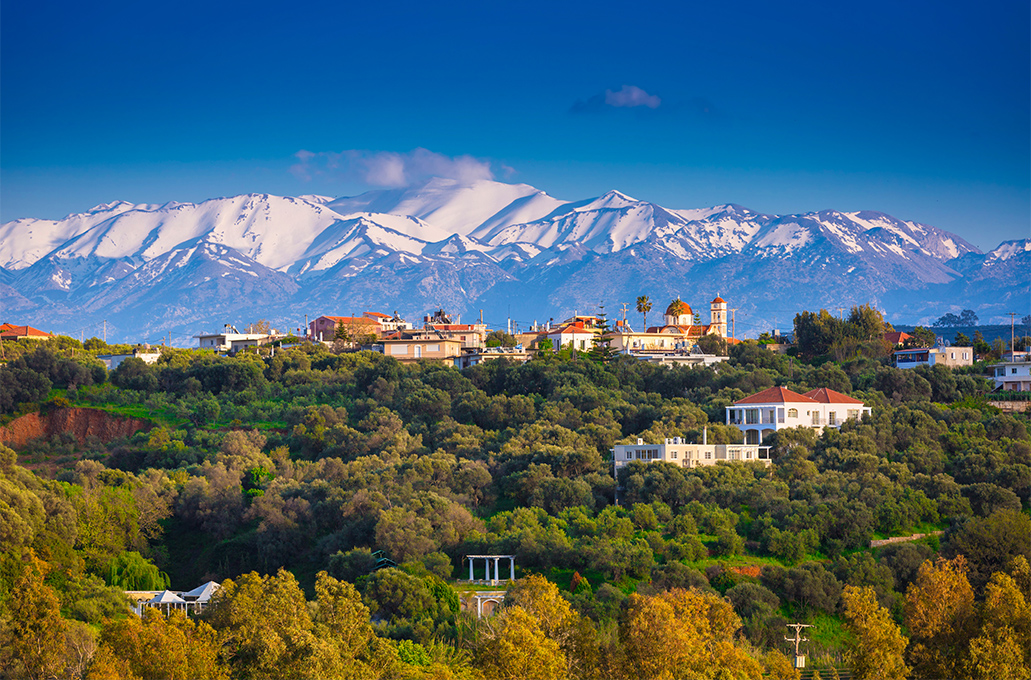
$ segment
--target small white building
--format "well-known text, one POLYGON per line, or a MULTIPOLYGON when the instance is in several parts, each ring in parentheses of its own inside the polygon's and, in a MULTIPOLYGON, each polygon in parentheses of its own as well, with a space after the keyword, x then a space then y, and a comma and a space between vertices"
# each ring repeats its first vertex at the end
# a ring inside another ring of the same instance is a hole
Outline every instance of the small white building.
POLYGON ((972 365, 974 358, 972 347, 939 346, 934 348, 921 348, 896 350, 893 354, 893 364, 899 369, 913 368, 924 365, 928 366, 943 365, 947 367, 968 366, 972 365))
POLYGON ((746 444, 761 444, 768 433, 782 429, 797 427, 810 427, 817 430, 826 427, 839 427, 846 419, 859 418, 872 411, 863 402, 827 388, 816 389, 802 395, 782 387, 773 387, 740 400, 726 408, 726 424, 736 426, 744 432, 746 444))
POLYGON ((159 352, 146 352, 135 350, 131 354, 124 354, 98 355, 97 359, 103 363, 109 371, 113 371, 124 361, 131 358, 136 358, 141 360, 148 364, 153 364, 157 362, 161 355, 159 352))
POLYGON ((636 444, 616 445, 611 451, 613 457, 614 469, 618 477, 618 471, 633 461, 652 462, 667 462, 684 467, 696 467, 713 465, 720 461, 735 462, 748 462, 757 461, 770 465, 769 447, 744 444, 690 444, 677 437, 665 439, 662 444, 649 444, 638 438, 636 444))
POLYGON ((545 332, 543 336, 551 340, 555 352, 569 346, 578 351, 590 351, 594 346, 594 339, 599 335, 600 331, 592 326, 590 320, 584 317, 576 317, 572 320, 545 332))
POLYGON ((995 384, 994 391, 1031 391, 1031 361, 1007 361, 991 365, 992 377, 995 384))

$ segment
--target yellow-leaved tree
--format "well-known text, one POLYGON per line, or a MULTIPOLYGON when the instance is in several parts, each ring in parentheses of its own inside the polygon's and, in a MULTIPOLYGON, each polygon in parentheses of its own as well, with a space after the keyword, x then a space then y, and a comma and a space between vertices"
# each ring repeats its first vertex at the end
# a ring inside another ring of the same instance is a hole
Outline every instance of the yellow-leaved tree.
POLYGON ((66 667, 66 622, 61 618, 57 594, 43 582, 49 570, 48 565, 36 557, 32 550, 26 550, 18 567, 20 574, 15 578, 8 599, 7 619, 0 628, 0 668, 4 676, 24 677, 30 680, 45 680, 62 675, 66 667))
POLYGON ((911 639, 908 657, 917 675, 927 677, 959 677, 976 627, 976 615, 973 590, 966 576, 966 559, 961 555, 951 560, 925 561, 918 570, 917 577, 905 593, 904 620, 911 639))
POLYGON ((486 680, 523 680, 530 677, 539 680, 557 680, 567 677, 565 655, 557 642, 549 638, 534 617, 520 606, 506 607, 494 620, 486 622, 481 633, 481 639, 476 652, 476 666, 486 680))
POLYGON ((987 586, 981 614, 982 624, 980 635, 971 642, 965 676, 976 680, 1017 680, 1031 677, 1031 569, 1026 558, 1019 556, 1012 561, 1008 574, 1000 572, 993 574, 987 586))
POLYGON ((729 603, 716 595, 676 588, 653 596, 631 595, 625 617, 621 622, 619 631, 624 657, 623 667, 626 678, 649 679, 698 678, 754 679, 762 676, 762 667, 733 637, 742 624, 729 603))
POLYGON ((88 680, 107 680, 117 678, 151 680, 189 680, 200 677, 221 680, 229 677, 228 670, 219 658, 219 646, 216 632, 207 623, 193 621, 180 611, 174 611, 167 617, 156 608, 146 608, 141 619, 133 616, 109 623, 104 629, 99 647, 87 676, 88 680))
POLYGON ((905 663, 903 655, 908 641, 892 618, 887 610, 878 604, 874 588, 847 586, 841 596, 845 606, 846 629, 852 634, 853 639, 846 649, 846 657, 855 680, 902 680, 909 675, 910 669, 905 663))

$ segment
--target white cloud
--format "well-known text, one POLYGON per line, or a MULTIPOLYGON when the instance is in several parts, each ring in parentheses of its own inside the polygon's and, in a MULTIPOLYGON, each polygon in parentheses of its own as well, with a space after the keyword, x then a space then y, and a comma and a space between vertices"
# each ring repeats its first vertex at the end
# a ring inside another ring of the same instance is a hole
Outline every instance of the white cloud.
POLYGON ((661 103, 661 99, 655 95, 650 95, 644 90, 636 86, 628 85, 623 85, 622 89, 616 93, 611 90, 606 90, 605 95, 605 104, 614 107, 633 107, 644 106, 653 109, 657 108, 661 103))
POLYGON ((386 151, 348 150, 337 152, 314 152, 303 150, 294 154, 297 161, 289 170, 300 179, 309 180, 316 177, 326 177, 350 180, 357 179, 371 186, 395 188, 409 186, 434 177, 454 179, 464 183, 494 178, 490 162, 466 155, 451 157, 420 148, 404 153, 386 151))

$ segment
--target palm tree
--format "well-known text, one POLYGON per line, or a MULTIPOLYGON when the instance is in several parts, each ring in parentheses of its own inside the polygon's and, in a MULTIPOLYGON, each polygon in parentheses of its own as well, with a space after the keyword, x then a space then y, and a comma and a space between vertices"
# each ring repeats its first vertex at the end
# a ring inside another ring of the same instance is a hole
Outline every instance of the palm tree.
POLYGON ((647 295, 642 295, 637 298, 636 303, 636 310, 643 315, 643 331, 647 331, 646 316, 648 312, 652 309, 652 303, 647 295))

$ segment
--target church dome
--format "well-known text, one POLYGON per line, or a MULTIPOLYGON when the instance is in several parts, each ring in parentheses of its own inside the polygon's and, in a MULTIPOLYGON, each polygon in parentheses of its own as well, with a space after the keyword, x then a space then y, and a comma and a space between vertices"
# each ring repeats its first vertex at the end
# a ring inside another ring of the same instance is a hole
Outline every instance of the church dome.
POLYGON ((690 306, 678 297, 670 303, 665 312, 665 316, 676 317, 686 315, 691 316, 693 312, 690 306))

